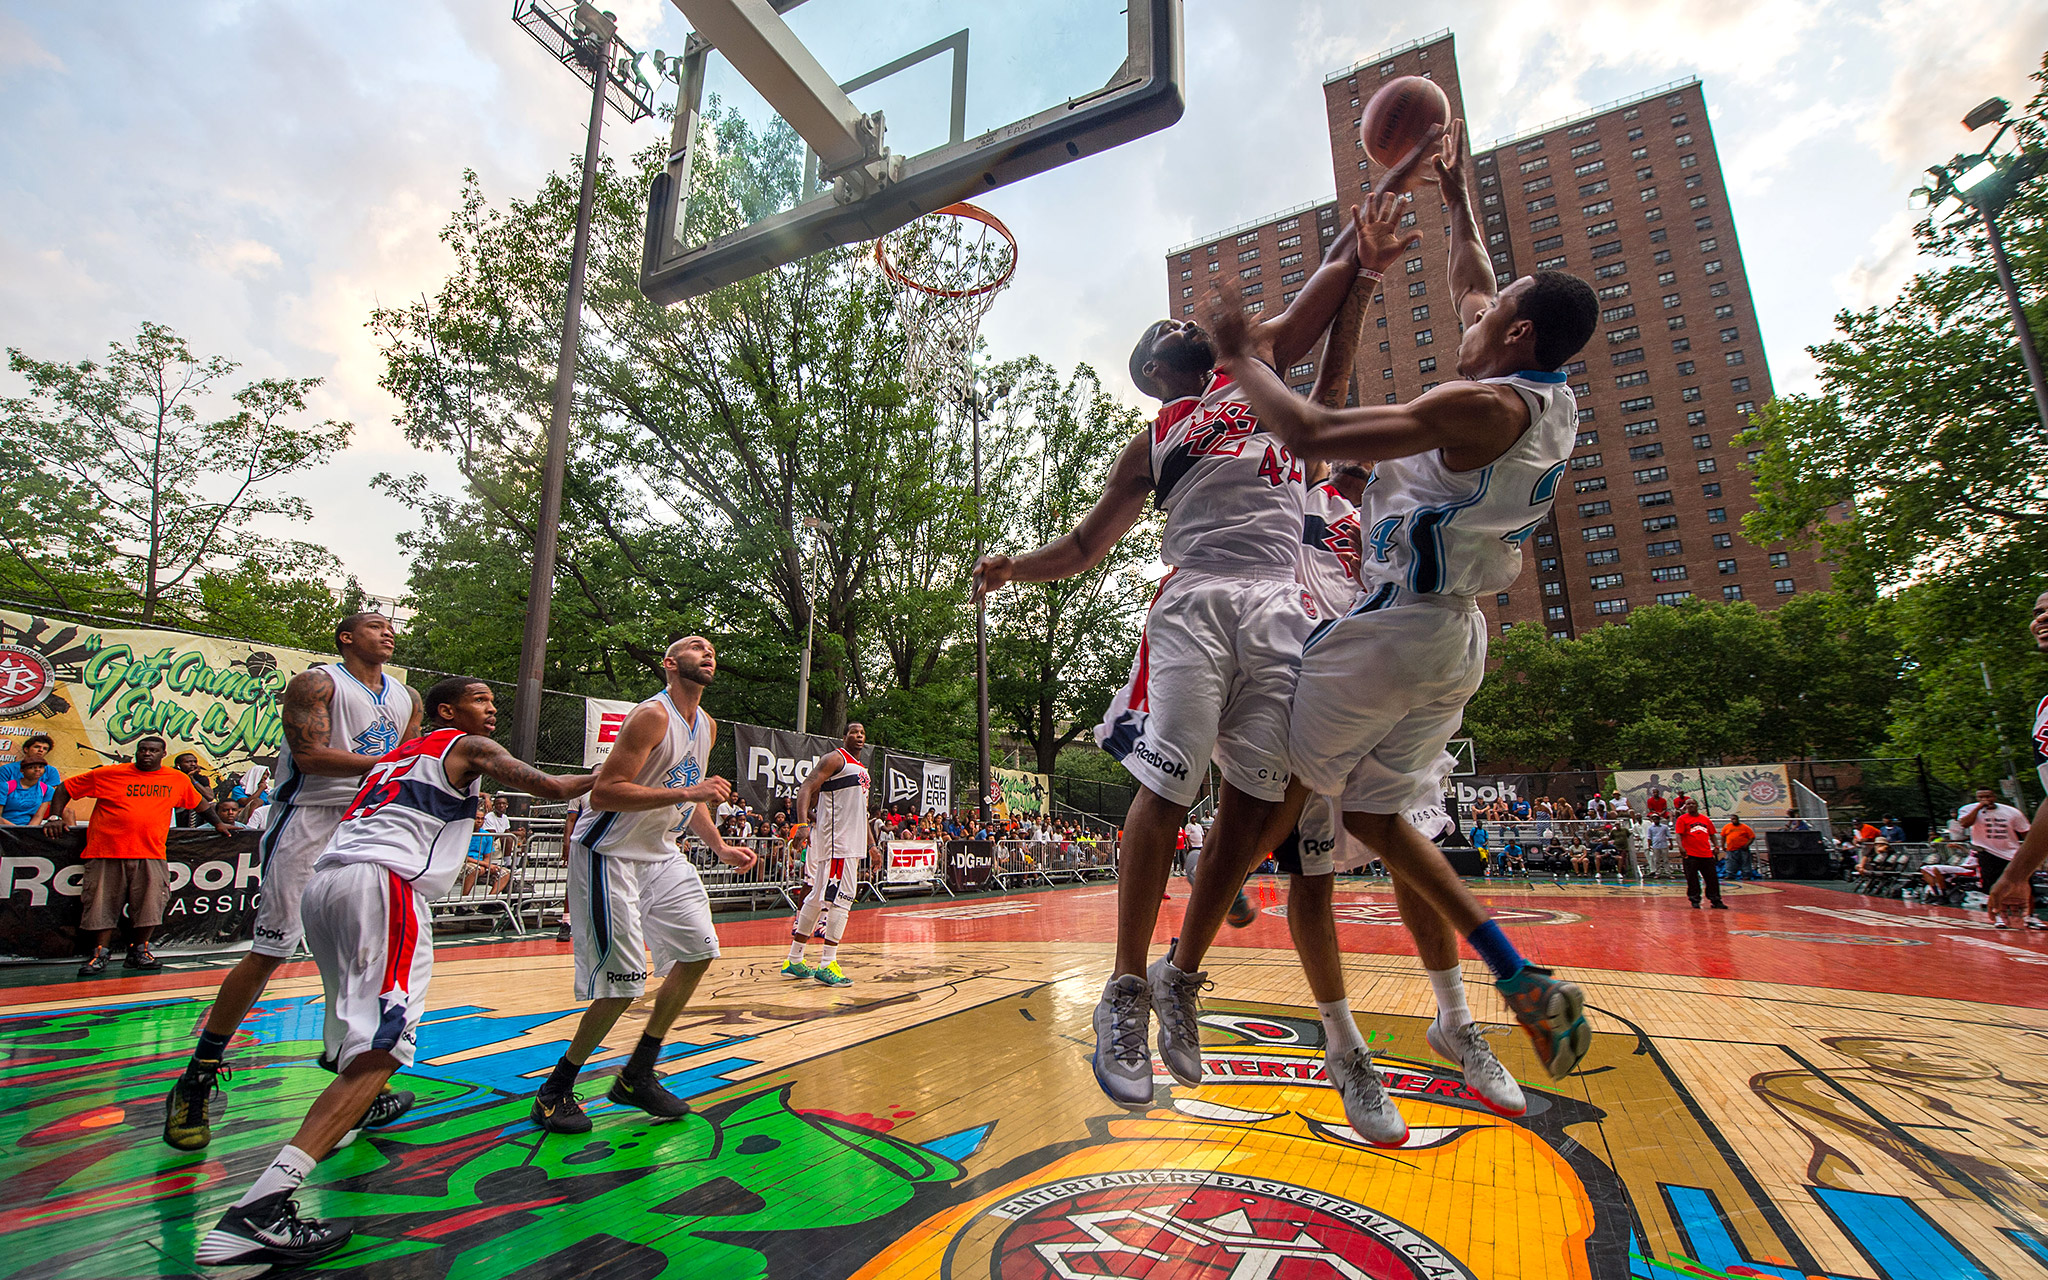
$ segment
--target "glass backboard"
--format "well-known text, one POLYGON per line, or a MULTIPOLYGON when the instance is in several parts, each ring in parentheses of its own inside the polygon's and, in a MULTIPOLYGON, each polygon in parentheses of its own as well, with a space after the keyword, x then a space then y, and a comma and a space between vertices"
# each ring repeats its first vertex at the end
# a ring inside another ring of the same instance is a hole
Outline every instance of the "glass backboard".
POLYGON ((651 188, 642 289, 654 301, 672 303, 834 246, 870 240, 935 209, 1102 151, 1168 126, 1182 114, 1180 0, 1048 0, 1027 4, 977 0, 775 0, 781 22, 802 47, 763 55, 751 39, 763 31, 764 0, 676 0, 703 32, 677 66, 680 95, 669 164, 651 188), (849 167, 842 142, 836 166, 801 136, 807 101, 787 109, 807 56, 864 119, 880 122, 880 141, 849 167))

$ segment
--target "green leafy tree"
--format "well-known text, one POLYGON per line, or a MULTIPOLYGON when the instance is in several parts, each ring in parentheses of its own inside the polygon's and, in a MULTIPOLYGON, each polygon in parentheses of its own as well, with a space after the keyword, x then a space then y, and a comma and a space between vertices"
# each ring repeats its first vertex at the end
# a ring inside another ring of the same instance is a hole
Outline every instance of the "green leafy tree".
MULTIPOLYGON (((1088 572, 1059 582, 1014 584, 992 597, 990 605, 991 716, 1036 756, 1036 771, 1052 773, 1063 749, 1092 730, 1127 675, 1150 585, 1135 572, 1158 552, 1155 530, 1144 526, 1123 538, 1099 566, 1088 572)), ((1143 423, 1139 413, 1105 395, 1093 370, 1083 365, 1065 382, 1050 366, 1032 357, 1009 366, 1002 377, 1016 389, 1006 402, 1002 537, 1014 548, 1037 547, 1068 532, 1102 491, 1115 456, 1143 423)))
MULTIPOLYGON (((1783 397, 1766 406, 1742 441, 1764 449, 1755 467, 1759 510, 1744 519, 1751 540, 1800 539, 1818 542, 1850 576, 1889 591, 1933 575, 1970 576, 1975 565, 2017 552, 2034 573, 2048 568, 2048 429, 2037 419, 2013 325, 1978 217, 1949 208, 1935 211, 1915 229, 1921 251, 1949 264, 1920 274, 1889 305, 1837 315, 1838 338, 1810 349, 1820 365, 1821 393, 1783 397)), ((2033 331, 2048 332, 2048 181, 2023 185, 1999 219, 2033 331)), ((2043 62, 2038 91, 2018 129, 2026 147, 2048 146, 2048 61, 2043 62)))
POLYGON ((9 583, 31 585, 31 601, 70 610, 135 616, 145 623, 186 619, 200 578, 241 564, 304 575, 336 568, 333 557, 318 545, 261 534, 254 525, 267 518, 301 522, 311 517, 307 503, 278 489, 276 481, 315 467, 345 446, 353 428, 342 421, 300 423, 318 378, 259 378, 228 395, 233 406, 220 418, 202 417, 201 406, 240 366, 222 356, 200 357, 168 327, 144 322, 132 343, 111 342, 105 363, 45 361, 9 347, 9 369, 27 385, 27 395, 0 400, 0 429, 10 466, 9 495, 23 497, 5 517, 9 583))

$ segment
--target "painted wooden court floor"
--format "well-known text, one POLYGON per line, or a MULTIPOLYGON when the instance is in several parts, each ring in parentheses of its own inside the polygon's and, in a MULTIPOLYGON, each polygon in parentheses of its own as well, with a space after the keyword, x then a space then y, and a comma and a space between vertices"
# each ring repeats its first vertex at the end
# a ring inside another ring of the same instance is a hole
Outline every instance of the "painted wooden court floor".
MULTIPOLYGON (((697 1114, 665 1124, 598 1102, 590 1136, 543 1138, 526 1120, 529 1093, 566 1042, 575 1015, 566 945, 550 940, 444 948, 416 1065, 403 1080, 421 1099, 406 1121, 330 1157, 300 1197, 309 1212, 350 1221, 358 1234, 317 1270, 347 1277, 994 1277, 1213 1277, 1217 1280, 1743 1276, 1919 1280, 2048 1276, 2048 935, 1999 932, 1962 913, 1797 886, 1736 886, 1727 912, 1693 911, 1673 886, 1488 886, 1485 896, 1527 953, 1571 971, 1587 988, 1599 1036, 1584 1069, 1558 1085, 1542 1077, 1519 1031, 1495 1042, 1532 1096, 1528 1116, 1509 1122, 1481 1108, 1422 1039, 1431 999, 1381 883, 1338 895, 1354 1007, 1412 1127, 1407 1147, 1383 1152, 1356 1144, 1317 1068, 1321 1033, 1275 900, 1212 955, 1203 1088, 1162 1087, 1152 1111, 1129 1115, 1105 1103, 1085 1061, 1113 928, 1113 885, 859 911, 842 962, 856 985, 838 991, 777 976, 786 923, 764 918, 722 925, 726 952, 672 1036, 663 1071, 697 1114)), ((218 970, 12 988, 0 999, 0 1277, 187 1276, 197 1239, 283 1142, 326 1076, 313 1065, 320 1023, 318 976, 293 965, 244 1029, 212 1147, 178 1154, 157 1140, 163 1096, 183 1063, 218 970)), ((1481 1019, 1505 1016, 1475 961, 1466 966, 1481 1019)), ((609 1043, 629 1047, 640 1031, 630 1014, 609 1043)), ((609 1049, 583 1090, 601 1099, 609 1049)), ((1163 943, 1184 900, 1164 909, 1163 943)))

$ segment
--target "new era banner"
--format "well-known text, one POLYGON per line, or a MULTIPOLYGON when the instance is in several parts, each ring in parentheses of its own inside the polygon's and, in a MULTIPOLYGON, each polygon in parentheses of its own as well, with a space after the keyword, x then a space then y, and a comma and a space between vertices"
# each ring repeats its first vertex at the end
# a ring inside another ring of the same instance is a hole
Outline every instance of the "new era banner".
POLYGON ((734 781, 739 797, 763 812, 770 812, 793 801, 804 780, 820 757, 840 748, 840 740, 819 735, 804 735, 742 723, 733 725, 739 777, 734 781))
POLYGON ((885 808, 894 813, 950 812, 952 807, 952 767, 950 762, 891 751, 883 755, 878 765, 871 763, 885 808))
MULTIPOLYGON (((291 679, 311 667, 336 660, 333 655, 216 639, 167 630, 113 629, 0 610, 0 758, 18 757, 20 743, 35 732, 48 733, 57 744, 49 759, 66 776, 107 763, 133 759, 133 742, 150 733, 166 737, 170 756, 189 750, 213 771, 239 773, 252 764, 272 765, 283 739, 279 697, 291 679)), ((386 668, 403 681, 402 668, 386 668)))
POLYGON ((585 697, 584 766, 593 770, 608 757, 615 743, 626 716, 636 704, 632 702, 585 697))

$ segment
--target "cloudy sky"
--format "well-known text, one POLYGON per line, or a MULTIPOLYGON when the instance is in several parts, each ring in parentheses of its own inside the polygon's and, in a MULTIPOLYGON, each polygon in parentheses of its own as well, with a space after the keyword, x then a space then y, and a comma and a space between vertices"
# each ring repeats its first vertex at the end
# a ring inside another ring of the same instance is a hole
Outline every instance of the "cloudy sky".
MULTIPOLYGON (((508 0, 131 0, 86 4, 0 0, 0 343, 46 358, 90 358, 149 318, 259 375, 323 376, 318 413, 356 423, 355 447, 300 487, 317 510, 312 530, 376 593, 402 592, 407 567, 394 541, 407 513, 366 488, 375 472, 418 470, 452 483, 447 466, 413 453, 393 428, 366 319, 371 307, 433 290, 449 263, 436 235, 470 166, 495 198, 522 195, 580 155, 587 98, 510 20, 508 0)), ((1491 140, 1692 74, 1702 76, 1774 377, 1781 391, 1812 385, 1806 346, 1827 337, 1835 310, 1884 301, 1915 268, 1905 198, 1923 166, 1963 148, 1962 112, 1993 93, 2023 103, 2048 38, 2048 0, 1451 0, 1414 19, 1402 7, 1308 1, 1188 0, 1187 116, 1165 133, 985 198, 1022 241, 1019 276, 984 326, 994 353, 1094 363, 1118 395, 1139 402, 1120 371, 1132 336, 1165 307, 1165 248, 1332 190, 1320 90, 1323 76, 1388 46, 1451 27, 1474 137, 1491 140)), ((612 0, 628 40, 678 49, 688 24, 663 0, 612 0)), ((606 132, 615 155, 647 144, 664 126, 651 122, 606 132)))

